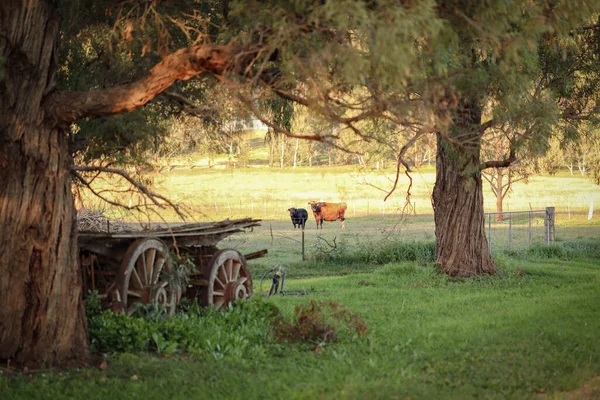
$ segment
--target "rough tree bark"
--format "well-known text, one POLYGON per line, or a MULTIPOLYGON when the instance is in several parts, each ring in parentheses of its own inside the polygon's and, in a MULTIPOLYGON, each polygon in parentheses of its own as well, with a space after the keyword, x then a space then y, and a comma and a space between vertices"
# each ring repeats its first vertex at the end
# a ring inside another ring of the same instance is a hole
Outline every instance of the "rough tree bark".
POLYGON ((201 45, 180 50, 166 57, 149 71, 148 75, 133 83, 112 88, 91 90, 86 92, 60 92, 55 89, 55 77, 59 19, 58 6, 56 0, 30 0, 26 2, 0 1, 0 58, 4 63, 0 80, 0 352, 0 361, 10 361, 27 366, 52 365, 64 366, 85 364, 89 356, 77 253, 76 215, 71 188, 72 157, 68 150, 68 125, 78 119, 127 112, 144 105, 178 80, 186 80, 205 72, 219 75, 232 65, 232 54, 228 46, 201 45))
POLYGON ((438 144, 437 148, 436 181, 432 198, 436 231, 436 262, 442 272, 450 276, 463 277, 491 274, 495 274, 496 270, 490 252, 484 229, 484 215, 482 181, 480 169, 481 121, 481 108, 478 99, 465 99, 460 101, 453 117, 453 124, 447 136, 440 133, 437 134, 438 144), (459 151, 456 146, 462 147, 459 151))
POLYGON ((74 203, 71 191, 70 168, 72 161, 68 151, 66 131, 45 120, 42 105, 43 95, 52 88, 59 26, 58 12, 53 2, 9 2, 0 3, 0 56, 5 60, 4 77, 0 83, 0 324, 0 360, 12 360, 16 364, 35 366, 46 364, 67 365, 84 363, 88 357, 86 325, 81 293, 81 282, 76 258, 77 250, 74 203))

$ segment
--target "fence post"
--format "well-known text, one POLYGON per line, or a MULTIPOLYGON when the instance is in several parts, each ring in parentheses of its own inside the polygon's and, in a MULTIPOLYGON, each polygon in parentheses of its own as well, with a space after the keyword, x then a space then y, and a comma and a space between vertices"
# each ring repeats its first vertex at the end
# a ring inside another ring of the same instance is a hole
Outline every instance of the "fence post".
POLYGON ((528 224, 528 236, 529 246, 531 246, 532 242, 532 225, 531 227, 532 219, 532 213, 530 209, 529 213, 528 224))
POLYGON ((509 213, 509 249, 512 249, 512 213, 509 213))
POLYGON ((304 223, 302 226, 302 261, 305 261, 305 240, 304 223))
POLYGON ((555 207, 546 207, 545 226, 546 238, 546 242, 549 246, 549 243, 554 241, 555 231, 555 207))
POLYGON ((490 252, 491 254, 492 250, 492 245, 491 226, 491 213, 488 213, 488 241, 490 252))

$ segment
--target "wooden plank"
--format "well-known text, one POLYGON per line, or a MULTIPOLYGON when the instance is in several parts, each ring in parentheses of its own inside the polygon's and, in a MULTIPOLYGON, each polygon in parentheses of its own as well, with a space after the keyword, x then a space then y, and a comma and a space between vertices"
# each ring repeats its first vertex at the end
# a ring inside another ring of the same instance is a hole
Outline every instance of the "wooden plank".
POLYGON ((183 237, 190 237, 190 241, 196 239, 204 238, 200 241, 215 243, 228 235, 243 231, 245 229, 260 225, 260 220, 248 218, 237 220, 225 221, 214 223, 202 223, 188 224, 170 229, 162 229, 114 233, 94 232, 79 232, 79 239, 81 243, 91 243, 121 241, 125 239, 152 238, 161 238, 163 239, 183 237), (210 236, 215 236, 211 242, 210 236))
POLYGON ((248 260, 259 258, 263 257, 264 256, 268 253, 268 249, 264 249, 262 250, 245 255, 244 256, 245 259, 248 260))

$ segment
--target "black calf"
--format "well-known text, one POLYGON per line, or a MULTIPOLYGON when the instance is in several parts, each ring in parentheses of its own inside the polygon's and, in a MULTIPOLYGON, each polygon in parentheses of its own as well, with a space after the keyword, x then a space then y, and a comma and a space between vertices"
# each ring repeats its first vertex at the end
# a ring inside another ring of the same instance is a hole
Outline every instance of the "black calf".
POLYGON ((308 214, 306 210, 302 208, 289 208, 288 210, 290 214, 291 219, 295 229, 298 227, 304 229, 306 221, 308 218, 308 214))

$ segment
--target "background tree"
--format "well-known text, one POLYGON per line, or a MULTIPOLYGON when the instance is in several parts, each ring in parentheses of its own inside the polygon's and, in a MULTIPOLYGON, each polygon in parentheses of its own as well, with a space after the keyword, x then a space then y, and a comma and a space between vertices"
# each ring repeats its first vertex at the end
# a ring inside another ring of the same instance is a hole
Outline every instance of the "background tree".
MULTIPOLYGON (((504 221, 503 208, 504 200, 511 191, 514 183, 521 181, 527 182, 528 178, 535 172, 535 163, 531 161, 533 156, 526 154, 519 154, 516 158, 515 162, 508 166, 493 167, 482 171, 482 176, 489 184, 493 194, 496 199, 496 221, 504 221)), ((489 138, 482 145, 482 152, 487 159, 496 159, 510 153, 510 144, 515 141, 514 137, 516 133, 506 129, 500 129, 490 130, 491 134, 489 138)))

